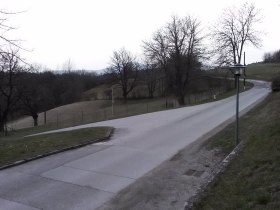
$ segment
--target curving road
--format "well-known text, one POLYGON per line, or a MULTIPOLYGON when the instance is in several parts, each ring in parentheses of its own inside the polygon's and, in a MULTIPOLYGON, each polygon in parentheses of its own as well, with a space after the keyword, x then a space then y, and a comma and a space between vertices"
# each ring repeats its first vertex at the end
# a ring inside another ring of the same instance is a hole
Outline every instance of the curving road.
MULTIPOLYGON (((8 169, 0 171, 0 210, 32 210, 41 209, 48 210, 75 209, 92 210, 97 208, 110 199, 121 190, 175 154, 183 148, 231 118, 235 115, 235 96, 220 101, 194 106, 152 113, 80 126, 63 130, 77 129, 83 127, 101 126, 103 125, 116 127, 116 129, 111 141, 97 144, 51 156, 8 169)), ((246 111, 270 93, 269 83, 258 81, 251 81, 256 85, 250 90, 240 94, 240 111, 246 111)))

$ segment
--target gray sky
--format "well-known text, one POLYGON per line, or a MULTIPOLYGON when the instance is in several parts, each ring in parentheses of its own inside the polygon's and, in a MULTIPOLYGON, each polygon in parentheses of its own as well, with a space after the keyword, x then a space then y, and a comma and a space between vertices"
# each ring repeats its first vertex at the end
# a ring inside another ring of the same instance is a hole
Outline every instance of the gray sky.
MULTIPOLYGON (((154 32, 170 20, 172 15, 177 15, 181 16, 190 15, 196 17, 201 21, 204 28, 204 33, 207 33, 207 28, 210 24, 214 24, 216 19, 221 15, 223 8, 230 6, 238 6, 246 2, 239 0, 214 0, 208 1, 196 0, 194 1, 188 0, 75 0, 0 0, 0 9, 7 11, 25 11, 25 12, 9 17, 9 23, 18 28, 16 31, 8 33, 9 36, 25 40, 22 44, 26 49, 32 50, 32 52, 21 52, 22 56, 26 58, 28 62, 42 64, 50 68, 55 69, 59 68, 70 58, 76 68, 95 70, 106 68, 108 65, 113 51, 118 49, 124 47, 136 55, 140 55, 142 50, 141 46, 143 40, 149 40, 154 32)), ((257 0, 253 1, 249 0, 247 2, 255 2, 256 7, 261 9, 261 13, 264 17, 263 21, 259 24, 258 28, 266 33, 263 36, 263 48, 257 49, 248 46, 245 50, 247 55, 247 63, 255 62, 262 60, 263 53, 280 49, 280 29, 279 25, 280 15, 280 0, 269 0, 269 1, 257 0)))

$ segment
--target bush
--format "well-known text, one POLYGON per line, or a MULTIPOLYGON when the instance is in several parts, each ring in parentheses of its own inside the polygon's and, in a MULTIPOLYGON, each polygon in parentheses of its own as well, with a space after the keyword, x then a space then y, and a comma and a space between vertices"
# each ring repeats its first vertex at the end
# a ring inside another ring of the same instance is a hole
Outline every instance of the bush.
POLYGON ((280 91, 280 76, 275 77, 272 81, 272 85, 271 83, 272 92, 273 91, 275 92, 280 91))

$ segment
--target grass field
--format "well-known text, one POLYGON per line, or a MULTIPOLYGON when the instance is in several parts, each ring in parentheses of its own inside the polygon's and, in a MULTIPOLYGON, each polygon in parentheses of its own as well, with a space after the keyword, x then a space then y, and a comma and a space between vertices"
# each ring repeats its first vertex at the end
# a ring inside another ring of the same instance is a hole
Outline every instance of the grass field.
MULTIPOLYGON (((273 78, 280 75, 280 64, 278 63, 257 63, 253 64, 250 64, 246 66, 246 74, 248 79, 255 79, 268 81, 272 81, 273 78)), ((208 73, 213 76, 223 77, 227 76, 228 77, 233 77, 232 73, 228 69, 222 68, 224 69, 214 70, 210 70, 208 73)))
POLYGON ((247 66, 246 72, 248 77, 254 79, 259 79, 268 81, 272 81, 273 78, 280 75, 280 64, 274 63, 269 63, 261 64, 263 63, 260 63, 256 64, 251 64, 247 66))
MULTIPOLYGON (((111 102, 108 100, 98 100, 94 101, 86 101, 78 102, 58 107, 47 111, 46 114, 46 123, 49 125, 46 127, 55 128, 64 127, 68 125, 75 125, 79 124, 83 121, 86 121, 87 117, 94 115, 98 111, 111 105, 111 102)), ((14 121, 8 124, 8 127, 14 130, 33 127, 33 121, 32 117, 24 117, 14 121)), ((39 126, 44 125, 44 113, 40 113, 38 118, 38 122, 39 126)))
POLYGON ((55 150, 59 150, 74 146, 81 144, 92 143, 99 139, 106 137, 110 128, 108 127, 97 127, 93 128, 88 128, 65 132, 55 133, 51 134, 47 134, 35 136, 22 137, 33 132, 29 129, 24 129, 20 131, 14 132, 10 132, 8 136, 1 136, 0 145, 0 166, 7 165, 20 160, 29 158, 55 151, 55 150))
MULTIPOLYGON (((272 93, 268 98, 257 107, 241 118, 240 123, 240 136, 243 143, 245 143, 245 147, 241 153, 231 164, 225 172, 211 188, 207 192, 200 203, 197 203, 194 209, 201 210, 206 210, 245 209, 256 209, 265 210, 280 209, 280 120, 280 93, 272 93)), ((233 124, 209 140, 208 148, 220 148, 224 152, 228 154, 234 147, 234 124, 233 124)))

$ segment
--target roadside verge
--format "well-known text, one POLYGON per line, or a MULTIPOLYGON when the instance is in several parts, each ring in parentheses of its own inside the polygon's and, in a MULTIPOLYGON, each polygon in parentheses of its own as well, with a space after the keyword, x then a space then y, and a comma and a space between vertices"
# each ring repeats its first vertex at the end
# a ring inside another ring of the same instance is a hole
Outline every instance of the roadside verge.
POLYGON ((115 128, 109 127, 96 127, 94 128, 89 128, 63 132, 52 134, 47 134, 38 136, 30 137, 13 138, 1 139, 0 143, 1 147, 0 162, 0 170, 16 166, 31 161, 41 158, 59 153, 66 151, 75 149, 99 142, 109 140, 115 128))
MULTIPOLYGON (((240 152, 236 152, 234 160, 220 173, 208 187, 194 202, 193 208, 187 207, 184 209, 197 209, 201 210, 212 209, 280 209, 280 179, 279 175, 280 171, 280 148, 279 140, 280 132, 279 128, 280 114, 280 93, 272 93, 257 107, 242 118, 241 136, 242 140, 241 148, 240 152)), ((224 148, 225 144, 222 144, 221 141, 216 141, 212 146, 224 148)), ((227 137, 225 132, 233 134, 233 130, 227 129, 223 134, 224 141, 228 141, 227 137)))

